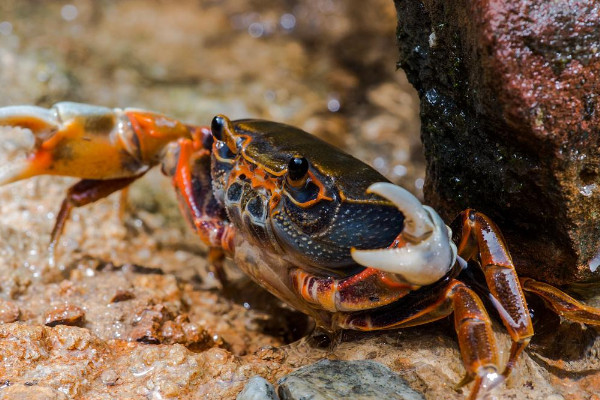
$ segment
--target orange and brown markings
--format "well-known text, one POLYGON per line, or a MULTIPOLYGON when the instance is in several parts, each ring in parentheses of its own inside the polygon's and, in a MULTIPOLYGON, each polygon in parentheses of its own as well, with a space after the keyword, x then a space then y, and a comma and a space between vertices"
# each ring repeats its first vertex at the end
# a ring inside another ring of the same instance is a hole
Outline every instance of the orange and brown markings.
MULTIPOLYGON (((310 303, 319 305, 323 309, 333 312, 341 311, 345 312, 358 311, 376 308, 390 304, 403 297, 410 292, 419 288, 406 282, 398 275, 378 270, 374 268, 369 267, 356 274, 342 279, 337 279, 329 277, 319 277, 298 269, 292 271, 291 275, 295 289, 304 299, 310 303)), ((388 248, 403 247, 406 243, 400 233, 388 248)))
POLYGON ((233 169, 230 174, 229 182, 234 182, 238 180, 247 180, 253 189, 263 188, 270 193, 269 208, 270 213, 275 209, 281 199, 282 193, 286 195, 295 204, 300 207, 307 208, 324 200, 333 201, 333 198, 329 195, 325 185, 310 169, 305 184, 311 183, 317 186, 319 190, 316 197, 303 203, 297 201, 287 190, 284 181, 284 177, 287 173, 287 169, 275 170, 270 168, 263 163, 251 157, 244 151, 249 143, 254 139, 251 136, 242 134, 235 137, 242 138, 241 151, 242 157, 237 160, 233 169))
POLYGON ((135 144, 137 148, 130 150, 135 152, 139 159, 149 163, 158 163, 160 160, 158 156, 162 151, 166 145, 181 138, 190 138, 193 134, 188 126, 174 119, 172 119, 160 114, 144 111, 126 111, 125 113, 129 120, 134 131, 137 136, 135 144))
POLYGON ((509 359, 502 375, 507 376, 515 365, 520 355, 527 345, 534 333, 533 328, 526 301, 513 262, 499 228, 486 216, 473 210, 466 210, 459 215, 457 220, 460 225, 461 239, 458 246, 458 254, 466 260, 478 261, 482 268, 494 307, 498 310, 501 320, 509 333, 513 342, 510 351, 509 359))
POLYGON ((600 309, 586 305, 580 302, 552 286, 545 283, 536 281, 530 278, 520 278, 521 284, 526 291, 535 293, 541 297, 549 307, 561 316, 570 320, 586 324, 596 325, 600 325, 600 309))
POLYGON ((230 242, 227 231, 229 227, 220 214, 221 210, 213 206, 215 201, 212 192, 212 180, 210 175, 211 151, 205 147, 204 137, 211 134, 208 128, 197 128, 192 131, 193 139, 179 139, 178 143, 179 149, 179 154, 173 178, 173 184, 179 195, 180 208, 202 241, 212 247, 223 247, 228 250, 230 242))
POLYGON ((291 276, 296 291, 309 303, 318 305, 322 309, 332 312, 341 311, 345 312, 358 311, 376 308, 389 304, 403 297, 412 290, 411 286, 396 279, 392 275, 371 268, 367 268, 359 273, 344 279, 336 279, 329 277, 319 277, 298 269, 292 271, 291 276))

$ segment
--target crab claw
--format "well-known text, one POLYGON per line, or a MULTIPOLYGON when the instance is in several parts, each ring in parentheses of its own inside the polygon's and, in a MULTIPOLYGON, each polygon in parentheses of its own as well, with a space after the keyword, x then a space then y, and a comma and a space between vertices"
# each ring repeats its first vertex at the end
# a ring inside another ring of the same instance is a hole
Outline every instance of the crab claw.
POLYGON ((406 190, 396 185, 380 182, 370 186, 367 191, 371 193, 375 193, 393 202, 396 206, 405 216, 404 229, 401 235, 406 244, 401 247, 371 250, 360 250, 352 249, 352 257, 359 264, 380 270, 400 275, 410 284, 421 286, 431 284, 443 277, 453 265, 456 259, 456 247, 450 238, 452 233, 434 210, 427 206, 423 206, 415 197, 406 190))
POLYGON ((28 129, 41 136, 51 133, 58 129, 55 112, 51 110, 35 106, 26 106, 12 106, 0 108, 0 125, 17 126, 28 129))
POLYGON ((158 163, 161 155, 168 143, 181 137, 189 137, 189 128, 181 123, 158 114, 140 110, 127 109, 123 110, 70 102, 56 103, 51 109, 32 106, 15 106, 0 108, 0 126, 8 126, 28 129, 34 137, 34 144, 26 159, 9 163, 0 170, 0 185, 6 184, 38 175, 47 174, 80 177, 84 179, 108 180, 136 176, 158 163))
MULTIPOLYGON (((35 146, 52 135, 58 128, 56 117, 54 111, 34 106, 12 106, 8 107, 0 108, 0 126, 10 126, 28 129, 33 135, 29 139, 33 139, 26 143, 31 146, 35 146)), ((3 165, 0 169, 0 185, 9 183, 35 175, 34 170, 37 168, 29 162, 14 162, 3 165)), ((18 149, 23 150, 22 145, 18 149)))

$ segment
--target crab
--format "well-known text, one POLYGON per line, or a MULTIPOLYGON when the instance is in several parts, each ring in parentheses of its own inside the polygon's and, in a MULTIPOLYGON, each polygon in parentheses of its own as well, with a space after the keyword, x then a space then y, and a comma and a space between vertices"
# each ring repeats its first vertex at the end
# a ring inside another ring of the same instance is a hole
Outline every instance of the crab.
POLYGON ((552 286, 529 277, 519 277, 499 228, 486 215, 470 209, 463 211, 448 228, 435 211, 361 161, 295 127, 275 122, 249 119, 232 121, 223 115, 215 116, 210 127, 190 126, 161 114, 138 109, 118 109, 64 102, 47 109, 28 105, 0 108, 0 125, 24 128, 32 132, 35 141, 28 158, 0 169, 0 185, 43 174, 71 176, 83 179, 68 189, 51 235, 48 255, 52 260, 58 241, 73 208, 84 206, 125 188, 160 163, 163 173, 171 178, 184 216, 209 250, 209 262, 224 285, 223 258, 232 257, 237 265, 257 283, 288 304, 312 317, 318 326, 330 331, 344 329, 366 331, 401 328, 424 324, 453 314, 465 375, 458 387, 474 382, 468 398, 474 399, 487 393, 509 375, 534 333, 524 291, 539 295, 551 309, 568 320, 600 326, 600 310, 581 303, 552 286), (507 363, 501 370, 496 340, 482 298, 486 298, 495 308, 512 341, 507 363))

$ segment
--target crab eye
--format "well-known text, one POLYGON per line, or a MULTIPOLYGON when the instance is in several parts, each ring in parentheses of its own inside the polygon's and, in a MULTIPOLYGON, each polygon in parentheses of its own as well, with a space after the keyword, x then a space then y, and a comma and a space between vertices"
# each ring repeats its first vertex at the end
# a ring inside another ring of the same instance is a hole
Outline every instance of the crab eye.
POLYGON ((305 157, 293 157, 290 161, 288 165, 288 177, 291 182, 297 184, 302 182, 306 177, 309 168, 309 164, 305 157))
POLYGON ((225 127, 226 123, 223 117, 219 115, 214 117, 211 123, 211 129, 213 137, 220 141, 223 141, 223 134, 225 127))

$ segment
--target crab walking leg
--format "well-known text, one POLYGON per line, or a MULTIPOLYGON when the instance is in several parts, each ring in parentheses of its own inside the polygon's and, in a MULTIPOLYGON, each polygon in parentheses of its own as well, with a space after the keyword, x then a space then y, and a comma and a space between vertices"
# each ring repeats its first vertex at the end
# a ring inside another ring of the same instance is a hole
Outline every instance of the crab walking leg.
POLYGON ((535 294, 541 297, 550 308, 560 316, 572 321, 593 325, 600 325, 600 309, 586 305, 576 300, 553 286, 540 282, 534 280, 530 278, 520 278, 521 284, 524 290, 535 294))
POLYGON ((208 128, 200 128, 194 135, 194 139, 180 139, 175 146, 171 146, 167 151, 163 165, 163 172, 167 175, 171 175, 182 213, 203 242, 209 246, 209 264, 216 276, 223 286, 227 287, 227 279, 223 268, 224 252, 231 252, 233 248, 233 230, 226 220, 225 211, 212 194, 211 161, 210 147, 213 137, 208 128), (174 167, 167 166, 169 162, 174 164, 174 167))
POLYGON ((458 246, 458 255, 466 260, 478 260, 485 275, 487 285, 492 295, 491 299, 512 339, 512 343, 508 362, 503 373, 505 377, 509 375, 520 355, 529 343, 534 332, 526 301, 514 266, 503 237, 498 227, 486 216, 473 210, 466 210, 459 215, 454 222, 460 226, 454 231, 461 234, 461 239, 458 246))
POLYGON ((232 250, 232 244, 228 240, 229 227, 225 220, 224 210, 218 203, 212 193, 212 179, 210 173, 210 167, 211 159, 209 150, 198 146, 197 142, 181 138, 178 142, 178 161, 173 177, 173 184, 177 193, 182 211, 202 241, 210 247, 222 247, 226 250, 232 250))
POLYGON ((475 380, 469 399, 476 399, 480 390, 489 390, 504 380, 498 373, 498 352, 492 328, 492 324, 481 300, 476 293, 461 282, 456 282, 451 290, 450 296, 453 302, 455 326, 459 342, 463 362, 467 370, 467 376, 459 383, 459 387, 475 380))
POLYGON ((433 297, 425 297, 412 293, 399 301, 400 305, 391 305, 389 309, 360 313, 336 313, 336 321, 341 328, 360 330, 392 329, 419 325, 440 319, 454 312, 455 327, 458 337, 461 354, 467 374, 458 386, 462 386, 475 380, 469 399, 475 399, 482 389, 488 390, 502 382, 503 378, 498 372, 498 352, 495 337, 493 333, 491 321, 482 302, 475 292, 459 281, 449 277, 434 285, 434 289, 425 293, 438 293, 433 297))
POLYGON ((48 247, 49 253, 49 261, 50 265, 54 265, 54 259, 56 246, 64 230, 65 225, 68 220, 73 209, 84 206, 106 197, 115 192, 126 188, 133 182, 142 176, 143 174, 126 178, 103 180, 98 180, 84 179, 69 188, 65 198, 62 203, 61 208, 57 216, 51 235, 51 239, 48 247))

